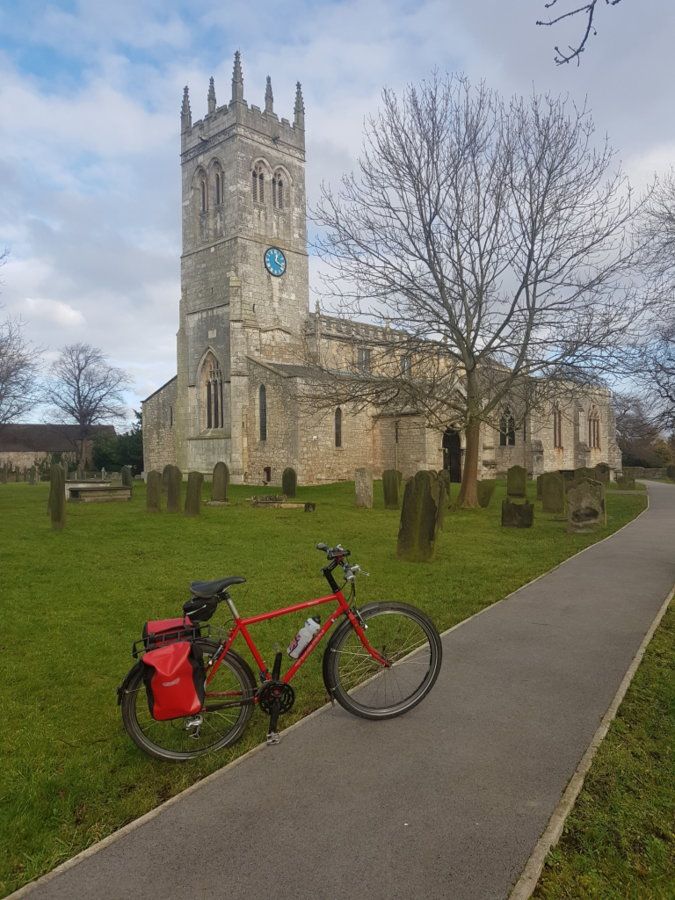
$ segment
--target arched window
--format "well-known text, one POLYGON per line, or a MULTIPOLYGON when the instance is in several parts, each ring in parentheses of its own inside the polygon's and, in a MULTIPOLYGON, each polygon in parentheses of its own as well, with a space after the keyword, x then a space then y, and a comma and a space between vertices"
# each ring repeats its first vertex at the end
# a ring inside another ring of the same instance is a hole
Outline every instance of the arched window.
POLYGON ((214 355, 209 351, 202 365, 201 378, 203 413, 202 419, 203 427, 210 429, 223 427, 223 382, 221 370, 214 355))
POLYGON ((222 177, 221 173, 217 171, 215 174, 215 201, 216 205, 222 204, 222 177))
POLYGON ((272 187, 273 207, 276 209, 284 209, 284 187, 282 173, 280 172, 276 172, 273 177, 272 182, 272 187))
POLYGON ((588 443, 590 448, 595 449, 600 449, 600 427, 599 414, 596 407, 592 406, 591 410, 588 417, 588 443))
POLYGON ((206 178, 203 176, 200 181, 200 208, 203 213, 207 210, 208 199, 207 190, 207 185, 206 178))
POLYGON ((334 422, 334 431, 335 447, 338 448, 342 447, 342 411, 340 407, 335 409, 334 422))
POLYGON ((558 403, 555 403, 553 407, 553 443, 555 449, 561 449, 563 445, 562 442, 562 414, 558 403))
POLYGON ((254 168, 252 172, 252 196, 254 203, 264 204, 264 169, 262 164, 258 163, 254 168))
POLYGON ((515 446, 515 421, 508 406, 504 408, 500 421, 500 446, 515 446))
POLYGON ((266 389, 264 385, 260 385, 259 392, 259 437, 260 441, 265 441, 267 438, 267 414, 266 389))

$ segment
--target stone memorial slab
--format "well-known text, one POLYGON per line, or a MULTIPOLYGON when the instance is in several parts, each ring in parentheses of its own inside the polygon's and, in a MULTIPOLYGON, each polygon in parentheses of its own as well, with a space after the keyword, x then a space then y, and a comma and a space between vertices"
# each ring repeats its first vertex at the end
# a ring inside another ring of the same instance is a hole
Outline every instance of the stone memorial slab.
POLYGON ((526 498, 527 470, 521 466, 516 465, 511 467, 507 471, 507 497, 512 498, 526 498))
POLYGON ((544 512, 551 513, 563 513, 565 505, 565 485, 562 476, 556 472, 550 472, 541 476, 542 482, 542 507, 544 512))
POLYGON ((367 508, 369 509, 373 507, 373 474, 371 468, 360 468, 355 470, 355 483, 356 505, 359 508, 367 508))
POLYGON ((502 512, 501 523, 503 527, 510 527, 523 528, 532 527, 534 516, 534 505, 527 502, 521 503, 513 503, 508 499, 502 500, 502 512))
POLYGON ((568 519, 568 532, 583 532, 592 531, 606 523, 606 515, 604 489, 604 485, 600 482, 590 479, 582 479, 574 484, 567 493, 568 519))

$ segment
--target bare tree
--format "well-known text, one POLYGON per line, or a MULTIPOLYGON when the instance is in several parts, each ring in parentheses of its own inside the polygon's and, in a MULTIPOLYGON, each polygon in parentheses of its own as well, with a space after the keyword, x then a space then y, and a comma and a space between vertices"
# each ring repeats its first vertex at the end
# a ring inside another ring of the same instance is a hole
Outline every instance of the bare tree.
MULTIPOLYGON (((24 332, 25 324, 19 319, 8 315, 0 324, 0 426, 16 421, 31 409, 37 403, 39 390, 37 375, 41 350, 26 339, 24 332)), ((5 264, 7 257, 7 250, 0 253, 0 266, 5 264)))
POLYGON ((45 399, 54 407, 58 416, 65 421, 74 421, 79 427, 79 464, 83 463, 86 439, 91 433, 91 426, 113 419, 122 419, 125 415, 123 392, 131 381, 123 370, 109 365, 102 351, 87 344, 77 343, 64 347, 52 368, 45 399))
POLYGON ((356 173, 344 177, 336 191, 324 186, 314 218, 323 229, 317 247, 328 267, 326 287, 343 314, 360 315, 394 330, 379 352, 381 358, 372 375, 335 378, 325 371, 326 390, 343 393, 344 399, 417 410, 431 426, 443 431, 449 424, 465 429, 466 449, 459 503, 469 507, 477 505, 476 486, 481 422, 494 423, 507 399, 522 412, 549 404, 553 395, 594 384, 616 367, 620 346, 642 323, 646 306, 629 281, 636 250, 625 231, 636 213, 624 175, 613 167, 613 153, 605 141, 596 147, 590 114, 558 98, 534 96, 505 101, 482 85, 474 88, 462 77, 434 77, 428 84, 407 88, 401 97, 385 90, 381 112, 367 122, 364 149, 356 173))
MULTIPOLYGON (((566 51, 561 50, 559 46, 554 47, 555 52, 554 60, 559 66, 574 60, 579 64, 581 54, 584 50, 589 37, 597 34, 594 22, 598 0, 588 0, 590 1, 558 15, 553 14, 549 20, 538 20, 536 24, 540 26, 553 26, 568 18, 575 17, 585 17, 585 29, 577 44, 568 46, 566 51)), ((546 9, 558 8, 558 0, 550 0, 544 4, 546 9)), ((604 0, 605 5, 612 6, 618 5, 622 0, 604 0)))

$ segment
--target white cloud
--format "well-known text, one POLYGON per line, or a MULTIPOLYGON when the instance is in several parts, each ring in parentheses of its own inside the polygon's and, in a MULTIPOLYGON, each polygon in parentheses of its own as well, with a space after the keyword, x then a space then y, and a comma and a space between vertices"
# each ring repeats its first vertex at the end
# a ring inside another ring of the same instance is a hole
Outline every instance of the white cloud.
POLYGON ((26 297, 25 306, 28 316, 32 319, 39 318, 46 323, 51 323, 68 328, 75 326, 81 326, 85 324, 85 317, 81 312, 64 302, 47 298, 38 298, 26 297))

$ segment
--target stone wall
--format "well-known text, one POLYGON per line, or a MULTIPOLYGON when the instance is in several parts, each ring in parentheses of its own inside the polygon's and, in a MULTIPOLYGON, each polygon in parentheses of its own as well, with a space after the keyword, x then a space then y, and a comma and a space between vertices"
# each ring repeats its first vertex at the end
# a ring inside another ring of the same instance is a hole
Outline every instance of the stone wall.
POLYGON ((143 443, 144 471, 147 472, 154 469, 161 471, 166 464, 175 464, 176 460, 175 419, 177 403, 177 379, 173 378, 142 403, 143 443))

